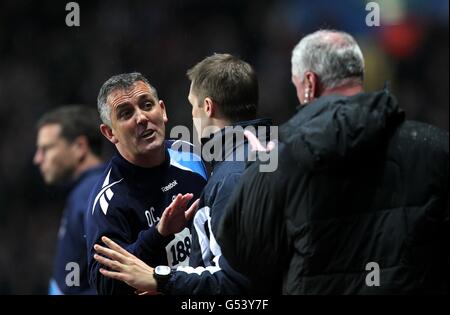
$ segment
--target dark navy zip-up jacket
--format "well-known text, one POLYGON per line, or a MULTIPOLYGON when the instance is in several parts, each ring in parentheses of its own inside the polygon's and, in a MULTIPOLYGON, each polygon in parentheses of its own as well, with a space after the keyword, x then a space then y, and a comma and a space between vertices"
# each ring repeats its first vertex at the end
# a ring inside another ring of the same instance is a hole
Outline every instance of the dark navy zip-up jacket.
POLYGON ((93 257, 95 253, 93 247, 96 243, 102 245, 101 236, 107 236, 151 266, 168 265, 174 268, 181 265, 188 265, 189 261, 191 242, 190 225, 179 233, 165 237, 161 236, 156 229, 156 225, 159 221, 163 212, 177 194, 194 193, 192 202, 198 198, 207 180, 206 170, 203 163, 199 157, 189 152, 178 151, 174 149, 179 141, 166 141, 166 160, 162 165, 151 168, 139 167, 130 163, 118 154, 113 157, 91 196, 89 204, 89 214, 86 221, 89 277, 90 282, 97 290, 98 294, 132 294, 135 290, 122 282, 105 277, 99 273, 100 265, 93 257))
POLYGON ((246 278, 231 268, 222 253, 219 245, 216 240, 219 223, 223 215, 227 202, 245 170, 249 152, 248 144, 243 134, 243 128, 250 126, 256 127, 256 132, 264 129, 266 141, 270 134, 268 127, 271 122, 265 118, 256 120, 240 122, 231 127, 242 127, 240 131, 227 127, 218 132, 203 145, 204 159, 206 154, 211 154, 212 174, 200 198, 199 209, 195 215, 192 229, 192 249, 189 266, 179 266, 162 291, 167 294, 178 295, 198 294, 202 295, 225 294, 243 294, 248 293, 249 284, 246 278), (211 150, 205 150, 205 146, 217 149, 211 150))
POLYGON ((105 163, 91 169, 84 171, 72 185, 72 188, 68 196, 62 218, 58 234, 58 240, 56 252, 54 258, 52 279, 50 281, 49 294, 53 295, 68 294, 95 294, 95 290, 89 286, 87 271, 86 254, 86 244, 84 226, 84 218, 87 213, 88 199, 91 192, 106 166, 105 163))

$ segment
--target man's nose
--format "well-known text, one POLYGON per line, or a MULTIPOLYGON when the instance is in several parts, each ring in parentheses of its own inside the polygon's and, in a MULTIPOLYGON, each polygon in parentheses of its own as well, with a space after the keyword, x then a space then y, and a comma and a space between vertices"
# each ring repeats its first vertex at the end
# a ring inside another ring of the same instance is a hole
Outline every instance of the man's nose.
POLYGON ((139 109, 138 108, 136 115, 137 115, 136 120, 137 124, 140 125, 138 124, 143 124, 148 122, 148 119, 146 115, 145 111, 143 111, 139 109))
POLYGON ((43 159, 43 155, 41 151, 41 150, 37 149, 39 150, 36 150, 33 160, 33 162, 36 166, 37 165, 41 164, 43 159))

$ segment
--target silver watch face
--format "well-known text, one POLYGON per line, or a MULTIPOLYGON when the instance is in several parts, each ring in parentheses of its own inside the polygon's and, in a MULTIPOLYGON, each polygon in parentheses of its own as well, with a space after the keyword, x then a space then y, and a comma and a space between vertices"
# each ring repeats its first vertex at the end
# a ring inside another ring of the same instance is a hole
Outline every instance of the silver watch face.
POLYGON ((162 265, 158 266, 157 266, 154 271, 157 275, 165 276, 170 274, 171 272, 171 268, 169 266, 165 266, 162 265))

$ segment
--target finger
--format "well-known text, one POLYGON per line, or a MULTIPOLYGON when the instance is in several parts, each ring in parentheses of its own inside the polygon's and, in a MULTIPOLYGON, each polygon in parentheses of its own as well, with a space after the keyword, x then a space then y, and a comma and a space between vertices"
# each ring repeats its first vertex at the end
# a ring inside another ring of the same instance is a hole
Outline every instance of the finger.
POLYGON ((171 217, 174 211, 174 209, 170 207, 171 208, 166 208, 166 209, 163 213, 161 219, 162 221, 162 217, 171 217))
POLYGON ((185 212, 188 202, 193 198, 193 194, 189 193, 187 193, 177 200, 170 205, 170 207, 172 210, 174 214, 181 214, 185 212))
POLYGON ((274 141, 270 141, 267 146, 267 151, 272 151, 276 146, 276 142, 274 141))
POLYGON ((169 206, 166 207, 161 216, 160 222, 163 221, 164 221, 164 219, 172 214, 174 208, 177 207, 178 204, 180 199, 182 198, 182 195, 180 194, 178 194, 172 201, 169 205, 169 206))
POLYGON ((184 195, 183 195, 182 199, 180 203, 180 207, 184 209, 185 209, 187 205, 192 199, 194 195, 192 193, 188 193, 184 195))
POLYGON ((111 271, 101 268, 99 270, 101 274, 107 277, 118 280, 122 281, 126 281, 126 277, 123 273, 111 271))
POLYGON ((120 253, 119 253, 114 250, 95 244, 94 246, 94 250, 98 253, 108 257, 112 259, 120 262, 123 263, 126 261, 126 257, 120 253))
POLYGON ((179 194, 172 200, 172 201, 169 205, 165 210, 170 209, 168 208, 172 208, 172 209, 178 206, 180 203, 183 197, 183 195, 179 194))
POLYGON ((173 214, 173 210, 170 205, 169 207, 166 208, 162 214, 160 220, 157 224, 156 226, 157 230, 162 236, 166 236, 170 234, 166 231, 167 227, 167 220, 170 224, 170 216, 171 218, 173 214))
POLYGON ((244 135, 247 139, 251 147, 251 150, 254 151, 266 151, 266 148, 263 146, 262 145, 258 138, 251 132, 247 130, 245 130, 244 133, 244 135))
POLYGON ((187 193, 182 196, 182 201, 185 202, 183 201, 188 201, 192 199, 194 195, 191 193, 187 193))
POLYGON ((99 255, 98 254, 94 254, 94 259, 98 261, 99 263, 112 269, 116 271, 121 271, 122 269, 122 268, 121 264, 116 261, 115 261, 99 255))
POLYGON ((165 209, 161 215, 160 221, 157 224, 157 228, 159 229, 161 225, 164 225, 166 220, 167 220, 167 217, 170 216, 171 210, 171 208, 169 207, 165 209))
POLYGON ((105 236, 104 235, 101 239, 109 248, 125 256, 125 257, 130 256, 134 256, 122 247, 113 241, 109 238, 105 236))
POLYGON ((185 217, 188 221, 192 219, 193 218, 195 214, 198 209, 198 206, 200 199, 197 199, 185 213, 185 217))

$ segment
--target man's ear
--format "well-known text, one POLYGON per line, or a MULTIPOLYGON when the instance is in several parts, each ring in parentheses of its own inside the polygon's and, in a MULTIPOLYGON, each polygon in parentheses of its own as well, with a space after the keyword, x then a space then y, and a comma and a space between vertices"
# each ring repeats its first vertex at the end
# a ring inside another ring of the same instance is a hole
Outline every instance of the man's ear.
POLYGON ((206 97, 203 103, 203 108, 206 114, 209 118, 212 118, 216 116, 217 110, 217 105, 210 97, 206 97))
POLYGON ((164 123, 167 123, 168 122, 168 118, 167 116, 164 102, 161 100, 159 100, 159 105, 161 108, 163 112, 163 119, 164 123))
POLYGON ((305 88, 309 89, 310 98, 313 99, 319 97, 320 92, 319 89, 319 85, 318 78, 315 73, 311 72, 312 71, 307 71, 305 74, 305 88))
POLYGON ((105 124, 101 124, 100 126, 100 130, 103 135, 112 143, 114 144, 118 143, 118 140, 115 136, 112 130, 109 126, 105 124))
POLYGON ((87 137, 83 135, 79 136, 73 141, 71 145, 73 153, 77 160, 81 160, 88 154, 89 150, 89 146, 87 137))

